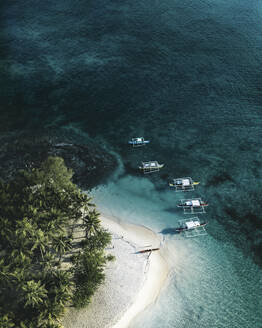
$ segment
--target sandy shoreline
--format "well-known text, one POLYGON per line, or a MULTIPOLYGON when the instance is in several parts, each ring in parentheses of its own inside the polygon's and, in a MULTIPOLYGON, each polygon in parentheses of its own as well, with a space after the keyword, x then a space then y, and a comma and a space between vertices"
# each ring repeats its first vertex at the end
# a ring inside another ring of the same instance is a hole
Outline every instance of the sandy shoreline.
POLYGON ((107 251, 117 258, 106 269, 106 278, 105 282, 98 290, 94 296, 90 305, 85 309, 78 310, 70 309, 66 314, 63 322, 64 328, 123 328, 128 327, 132 320, 148 306, 155 301, 168 275, 168 266, 160 251, 152 252, 149 258, 148 253, 141 254, 136 251, 148 248, 162 247, 161 237, 145 227, 117 221, 113 218, 102 216, 101 220, 103 227, 109 231, 112 235, 112 242, 107 251))

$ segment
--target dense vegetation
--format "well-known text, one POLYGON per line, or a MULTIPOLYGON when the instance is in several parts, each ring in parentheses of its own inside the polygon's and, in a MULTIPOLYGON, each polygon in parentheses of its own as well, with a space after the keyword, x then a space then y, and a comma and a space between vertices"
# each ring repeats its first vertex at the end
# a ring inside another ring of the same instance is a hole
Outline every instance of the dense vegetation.
POLYGON ((29 171, 20 171, 13 180, 5 183, 0 181, 0 327, 5 328, 9 327, 34 328, 38 327, 47 328, 61 327, 60 320, 66 306, 82 307, 89 303, 91 297, 98 286, 103 282, 105 263, 113 257, 105 255, 104 249, 110 243, 111 237, 100 225, 99 215, 89 197, 80 190, 71 180, 73 172, 65 166, 62 158, 54 157, 49 157, 39 169, 35 168, 29 171))

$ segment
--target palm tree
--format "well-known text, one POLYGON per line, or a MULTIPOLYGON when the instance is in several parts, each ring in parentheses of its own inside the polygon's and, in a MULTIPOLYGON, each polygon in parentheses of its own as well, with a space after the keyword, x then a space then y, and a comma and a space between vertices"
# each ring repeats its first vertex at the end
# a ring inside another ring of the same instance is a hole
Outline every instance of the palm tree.
POLYGON ((72 283, 68 280, 66 281, 69 283, 65 284, 64 284, 54 288, 55 296, 55 300, 62 308, 63 311, 64 306, 71 300, 72 296, 72 283))
POLYGON ((67 236, 63 234, 60 235, 54 238, 52 245, 57 253, 59 254, 59 263, 61 260, 61 258, 63 254, 64 254, 72 248, 71 241, 73 240, 67 236))
POLYGON ((63 212, 63 210, 61 210, 58 208, 51 208, 49 211, 48 216, 49 214, 49 222, 53 222, 57 227, 57 228, 63 226, 67 221, 63 212))
POLYGON ((45 254, 43 262, 41 262, 41 265, 43 269, 43 272, 48 272, 54 270, 55 257, 54 254, 49 251, 48 251, 46 252, 45 253, 45 254))
MULTIPOLYGON (((10 238, 13 237, 13 231, 11 223, 7 218, 0 217, 0 247, 5 249, 7 241, 9 245, 10 241, 11 242, 10 238)), ((1 206, 2 208, 2 203, 1 206)))
POLYGON ((103 229, 99 229, 96 233, 95 235, 88 236, 90 237, 84 241, 83 246, 85 247, 86 245, 88 249, 91 250, 97 249, 98 250, 103 250, 106 246, 110 244, 111 240, 111 236, 110 233, 109 233, 103 229))
POLYGON ((32 248, 31 250, 38 249, 39 249, 41 254, 42 260, 44 260, 44 254, 46 250, 46 248, 48 244, 48 238, 41 229, 39 229, 35 231, 35 243, 32 248))
POLYGON ((26 217, 21 220, 17 220, 16 223, 15 237, 14 240, 11 240, 11 246, 12 244, 14 248, 24 249, 28 249, 28 245, 33 243, 34 241, 34 236, 36 225, 32 224, 31 220, 26 217))
POLYGON ((26 270, 25 272, 24 268, 17 267, 13 272, 10 272, 9 277, 12 284, 12 287, 14 287, 14 285, 22 285, 24 282, 26 278, 26 270))
POLYGON ((48 293, 44 286, 45 285, 41 285, 41 281, 35 282, 37 281, 31 280, 29 281, 28 281, 21 287, 23 295, 22 298, 25 302, 25 307, 26 307, 30 306, 34 308, 43 303, 46 298, 48 293))
POLYGON ((91 202, 92 201, 92 197, 88 196, 86 193, 82 193, 80 196, 81 201, 84 202, 84 207, 83 207, 86 212, 89 208, 90 207, 96 207, 94 206, 96 205, 91 202))
POLYGON ((22 328, 35 328, 35 322, 33 322, 30 320, 24 320, 26 321, 22 321, 19 323, 19 327, 22 328))
POLYGON ((32 261, 32 253, 30 249, 25 249, 17 248, 13 250, 12 251, 10 255, 12 265, 13 264, 18 267, 23 268, 29 267, 32 261))
POLYGON ((48 305, 50 306, 42 310, 38 316, 37 321, 37 327, 59 328, 63 328, 63 327, 59 322, 59 318, 61 315, 61 307, 53 303, 48 305))
POLYGON ((10 268, 10 264, 8 265, 6 265, 4 259, 0 259, 0 280, 2 284, 3 282, 3 288, 9 286, 10 286, 11 280, 11 275, 10 277, 11 272, 10 268))
POLYGON ((99 213, 94 209, 94 210, 88 212, 88 214, 83 217, 83 224, 80 226, 85 229, 86 237, 87 238, 92 235, 95 235, 99 229, 100 227, 99 213))
POLYGON ((0 317, 0 327, 3 328, 11 328, 15 326, 14 322, 12 320, 9 316, 10 315, 6 314, 2 317, 0 317))

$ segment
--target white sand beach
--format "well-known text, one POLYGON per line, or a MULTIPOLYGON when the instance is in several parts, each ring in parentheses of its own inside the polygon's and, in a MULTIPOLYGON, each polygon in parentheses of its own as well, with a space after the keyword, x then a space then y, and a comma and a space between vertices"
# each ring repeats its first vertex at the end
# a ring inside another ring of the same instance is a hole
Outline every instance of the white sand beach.
POLYGON ((66 312, 63 322, 64 328, 123 328, 128 327, 131 321, 148 306, 155 301, 168 275, 168 266, 162 254, 162 245, 160 236, 145 227, 136 225, 119 222, 113 218, 101 216, 102 226, 112 234, 112 242, 107 252, 115 256, 115 260, 108 265, 105 271, 106 277, 104 284, 100 286, 92 299, 92 303, 87 308, 79 310, 71 309, 66 312), (140 254, 138 250, 160 247, 160 251, 152 252, 149 257, 149 253, 140 254))

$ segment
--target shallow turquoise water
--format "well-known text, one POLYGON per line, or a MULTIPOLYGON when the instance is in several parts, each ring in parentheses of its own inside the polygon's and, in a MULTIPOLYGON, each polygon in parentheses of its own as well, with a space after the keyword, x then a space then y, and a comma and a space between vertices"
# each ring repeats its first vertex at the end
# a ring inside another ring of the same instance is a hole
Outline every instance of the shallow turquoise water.
POLYGON ((206 229, 208 234, 204 236, 193 238, 163 232, 178 225, 178 220, 184 217, 181 211, 169 212, 165 209, 174 207, 176 201, 181 197, 173 191, 168 189, 161 191, 157 191, 152 183, 145 178, 130 177, 117 178, 107 185, 93 190, 92 195, 101 212, 114 217, 117 220, 123 220, 149 227, 157 233, 163 234, 165 254, 171 269, 168 280, 156 302, 134 320, 130 327, 261 327, 261 282, 262 276, 261 269, 249 258, 243 256, 242 252, 230 242, 230 235, 208 212, 202 215, 210 221, 206 229), (224 235, 226 240, 218 241, 210 235, 210 231, 214 234, 224 235))
POLYGON ((206 217, 209 222, 207 236, 193 240, 185 239, 165 233, 173 269, 168 286, 162 292, 157 303, 138 318, 135 327, 234 327, 261 328, 260 304, 261 286, 261 269, 254 263, 261 264, 262 244, 262 196, 261 191, 262 163, 262 74, 262 5, 261 0, 154 0, 150 1, 58 0, 26 0, 22 2, 3 0, 0 5, 0 71, 0 133, 9 133, 24 130, 45 133, 52 129, 76 132, 85 140, 87 134, 107 149, 116 153, 123 169, 93 193, 101 210, 135 223, 143 224, 158 232, 174 227, 182 215, 175 206, 180 196, 167 189, 167 182, 171 177, 190 176, 202 182, 194 195, 202 197, 210 203, 206 217), (136 168, 142 160, 156 160, 166 164, 160 173, 144 178, 136 168), (126 144, 134 136, 144 136, 152 141, 149 146, 135 151, 126 144))

